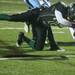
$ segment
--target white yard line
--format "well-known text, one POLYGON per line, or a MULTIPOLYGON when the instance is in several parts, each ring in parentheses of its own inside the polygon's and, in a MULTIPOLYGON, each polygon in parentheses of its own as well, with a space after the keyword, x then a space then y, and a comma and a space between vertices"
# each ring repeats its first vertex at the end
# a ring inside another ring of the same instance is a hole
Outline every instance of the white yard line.
POLYGON ((52 33, 61 34, 65 34, 65 32, 61 31, 59 32, 54 32, 52 33))
POLYGON ((0 60, 9 60, 9 58, 0 58, 0 60))
POLYGON ((12 13, 10 14, 14 13, 18 13, 27 12, 25 11, 20 11, 14 10, 16 11, 11 10, 13 11, 1 11, 0 13, 5 13, 9 14, 12 13))
MULTIPOLYGON (((23 30, 25 28, 18 28, 10 27, 6 27, 4 28, 0 28, 0 30, 23 30)), ((66 32, 60 31, 56 31, 58 32, 52 32, 55 33, 60 34, 64 34, 66 32)))
POLYGON ((0 28, 0 30, 21 30, 25 28, 18 28, 10 27, 6 27, 4 28, 0 28))
POLYGON ((60 27, 52 27, 52 29, 63 30, 64 29, 68 29, 68 27, 58 28, 60 27))
POLYGON ((66 55, 66 57, 70 58, 68 57, 72 58, 75 58, 75 55, 66 55))
MULTIPOLYGON (((0 29, 1 30, 6 30, 10 29, 8 30, 15 29, 25 29, 23 28, 20 27, 20 28, 8 27, 3 27, 1 28, 0 29)), ((67 28, 59 28, 55 27, 57 28, 53 27, 52 28, 52 29, 56 29, 58 30, 65 29, 69 29, 67 28)))
POLYGON ((28 59, 33 59, 33 57, 7 57, 9 58, 5 57, 7 58, 0 58, 0 60, 17 60, 28 59))
POLYGON ((23 1, 19 1, 15 2, 13 1, 8 1, 4 0, 6 1, 0 1, 0 2, 5 3, 10 3, 19 4, 23 4, 23 1))

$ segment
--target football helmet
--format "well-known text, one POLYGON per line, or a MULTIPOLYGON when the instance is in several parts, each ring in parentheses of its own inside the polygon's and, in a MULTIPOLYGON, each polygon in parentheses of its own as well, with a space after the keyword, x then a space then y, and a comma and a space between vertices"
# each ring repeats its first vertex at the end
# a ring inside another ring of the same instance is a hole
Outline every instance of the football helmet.
POLYGON ((70 6, 70 10, 69 13, 70 11, 70 16, 71 20, 75 20, 75 3, 71 3, 70 6))

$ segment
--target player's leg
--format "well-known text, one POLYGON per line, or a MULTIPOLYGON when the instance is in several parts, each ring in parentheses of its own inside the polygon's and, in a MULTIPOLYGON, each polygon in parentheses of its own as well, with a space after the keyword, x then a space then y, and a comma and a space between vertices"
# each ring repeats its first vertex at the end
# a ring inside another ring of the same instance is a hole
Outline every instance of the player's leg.
POLYGON ((50 44, 51 49, 49 50, 56 50, 60 49, 57 44, 54 38, 51 27, 49 27, 48 30, 48 37, 50 44))
POLYGON ((40 29, 36 27, 37 35, 37 40, 36 41, 32 40, 25 36, 23 32, 21 32, 19 33, 17 43, 16 44, 18 48, 20 46, 24 43, 22 42, 26 42, 32 49, 38 50, 42 50, 43 49, 46 36, 45 33, 46 35, 45 31, 40 29), (43 32, 43 33, 42 34, 42 32, 43 32))
POLYGON ((22 42, 25 42, 31 47, 34 49, 35 49, 34 44, 35 46, 35 41, 30 39, 29 38, 25 36, 23 32, 20 32, 18 36, 18 37, 17 41, 16 46, 19 47, 24 43, 22 42))
POLYGON ((32 39, 36 41, 37 40, 37 36, 36 27, 37 23, 33 22, 31 26, 32 26, 32 39))
POLYGON ((23 41, 24 33, 22 32, 20 32, 18 36, 16 46, 18 47, 22 45, 23 41))
POLYGON ((45 27, 40 28, 42 27, 36 27, 37 36, 36 45, 35 44, 36 49, 41 50, 45 47, 44 46, 46 38, 46 31, 47 31, 45 27))

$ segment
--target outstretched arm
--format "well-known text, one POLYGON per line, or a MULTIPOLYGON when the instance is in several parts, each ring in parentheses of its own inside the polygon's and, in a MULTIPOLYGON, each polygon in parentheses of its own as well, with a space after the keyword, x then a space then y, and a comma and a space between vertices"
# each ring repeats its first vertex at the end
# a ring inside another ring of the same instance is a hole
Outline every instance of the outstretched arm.
POLYGON ((16 22, 27 22, 31 21, 31 22, 35 20, 36 20, 40 13, 40 9, 38 8, 35 9, 29 10, 26 12, 18 14, 14 14, 10 15, 6 14, 0 14, 0 20, 15 21, 16 22))
POLYGON ((16 14, 9 15, 7 14, 0 14, 0 20, 5 20, 9 21, 22 22, 26 22, 30 19, 31 15, 30 16, 29 12, 24 12, 26 13, 16 14))

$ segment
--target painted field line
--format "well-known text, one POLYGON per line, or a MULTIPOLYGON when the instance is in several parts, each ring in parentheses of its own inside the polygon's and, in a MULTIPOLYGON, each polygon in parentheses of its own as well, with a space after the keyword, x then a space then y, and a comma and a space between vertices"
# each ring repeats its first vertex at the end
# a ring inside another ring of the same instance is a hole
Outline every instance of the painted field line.
MULTIPOLYGON (((0 28, 1 29, 23 29, 25 28, 20 28, 8 27, 4 27, 0 28)), ((65 29, 70 29, 66 27, 67 28, 64 28, 52 27, 52 29, 62 30, 65 29)), ((24 24, 25 26, 25 23, 24 24)))
POLYGON ((8 27, 4 28, 0 28, 0 30, 21 30, 25 28, 17 28, 11 27, 8 27))
POLYGON ((21 1, 13 2, 15 1, 8 1, 4 0, 6 1, 0 1, 0 2, 5 3, 10 3, 19 4, 23 4, 23 2, 21 1))
MULTIPOLYGON (((25 28, 15 28, 11 27, 7 27, 5 28, 0 28, 0 30, 23 30, 25 28)), ((59 32, 52 32, 55 33, 60 34, 64 34, 66 32, 61 31, 59 32)))
POLYGON ((0 60, 9 60, 9 58, 0 58, 0 60))
MULTIPOLYGON (((1 29, 0 27, 0 31, 2 28, 3 30, 6 29, 23 29, 25 28, 20 28, 8 27, 2 27, 1 29)), ((57 28, 58 27, 54 28, 56 27, 52 28, 53 29, 55 29, 60 30, 61 28, 57 28)), ((67 28, 63 28, 61 29, 69 29, 67 28)))
POLYGON ((16 13, 20 13, 25 12, 27 11, 21 11, 15 10, 14 12, 12 11, 1 11, 0 13, 5 13, 9 14, 12 13, 10 14, 16 13))
POLYGON ((52 28, 52 29, 63 30, 64 29, 68 29, 68 27, 63 28, 53 27, 52 28))
POLYGON ((59 32, 54 32, 52 33, 61 34, 65 34, 65 32, 61 31, 59 32))
POLYGON ((72 58, 75 58, 75 55, 66 55, 66 57, 70 58, 68 57, 72 58))
POLYGON ((11 57, 13 58, 7 57, 9 58, 0 58, 0 60, 20 60, 29 59, 33 59, 33 57, 11 57))

